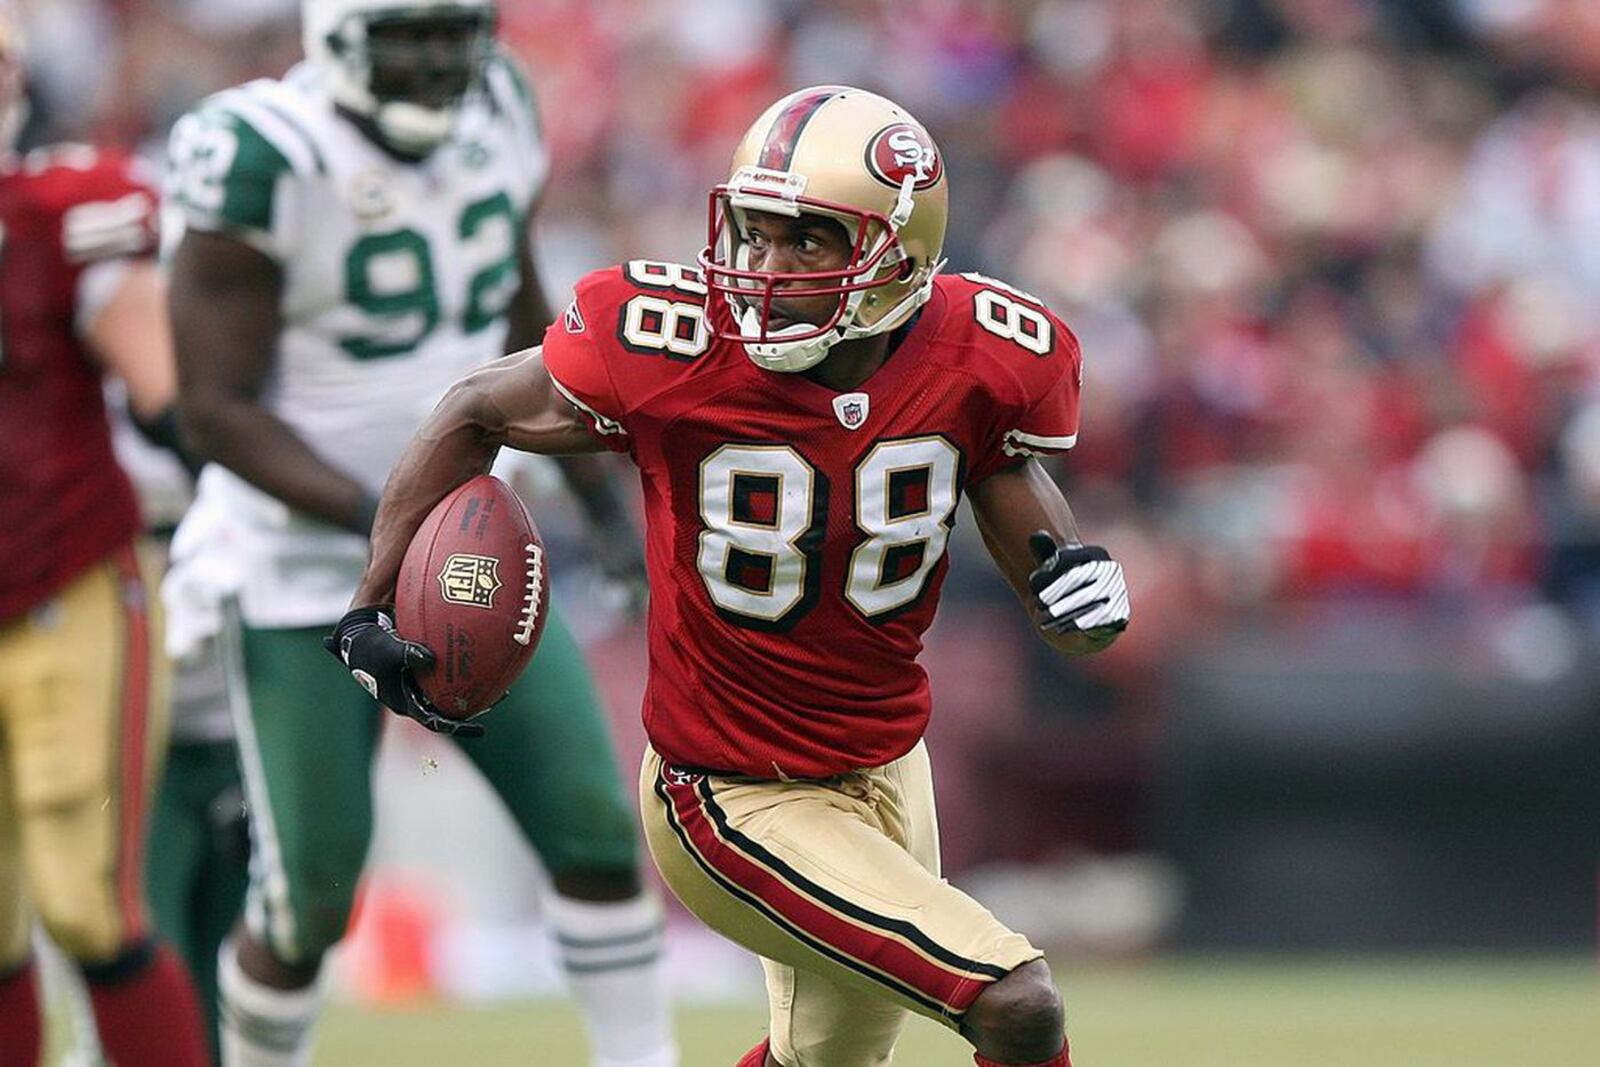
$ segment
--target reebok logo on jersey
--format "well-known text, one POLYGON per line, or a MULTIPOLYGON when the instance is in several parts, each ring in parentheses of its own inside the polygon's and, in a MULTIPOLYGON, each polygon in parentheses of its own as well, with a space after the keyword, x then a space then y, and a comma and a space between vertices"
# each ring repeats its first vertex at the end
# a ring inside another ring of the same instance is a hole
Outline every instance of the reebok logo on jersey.
POLYGON ((567 306, 563 315, 563 324, 566 332, 573 334, 582 334, 585 330, 586 326, 576 299, 567 306))

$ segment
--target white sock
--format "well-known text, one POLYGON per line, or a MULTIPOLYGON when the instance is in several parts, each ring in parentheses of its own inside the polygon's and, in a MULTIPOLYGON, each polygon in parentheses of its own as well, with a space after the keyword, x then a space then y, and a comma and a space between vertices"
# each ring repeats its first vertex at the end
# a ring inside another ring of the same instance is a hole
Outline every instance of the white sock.
POLYGON ((220 947, 218 977, 221 1024, 220 1044, 223 1067, 311 1067, 310 1031, 321 1011, 322 989, 320 981, 302 990, 280 990, 264 985, 245 973, 239 965, 234 942, 230 939, 220 947))
POLYGON ((552 894, 546 901, 546 914, 555 930, 568 983, 585 1019, 593 1052, 593 1067, 678 1067, 678 1052, 672 1037, 670 1011, 661 967, 662 919, 658 900, 648 892, 630 900, 611 903, 583 901, 552 894))

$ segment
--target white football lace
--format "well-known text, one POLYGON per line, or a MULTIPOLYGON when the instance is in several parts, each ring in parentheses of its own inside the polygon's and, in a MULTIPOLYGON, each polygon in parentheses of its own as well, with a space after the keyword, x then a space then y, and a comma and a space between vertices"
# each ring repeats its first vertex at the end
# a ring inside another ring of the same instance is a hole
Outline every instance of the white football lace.
POLYGON ((525 546, 527 565, 527 590, 523 598, 524 603, 520 613, 521 618, 513 637, 520 644, 527 645, 531 643, 535 624, 539 614, 542 597, 544 571, 543 564, 543 550, 538 544, 530 543, 525 546))

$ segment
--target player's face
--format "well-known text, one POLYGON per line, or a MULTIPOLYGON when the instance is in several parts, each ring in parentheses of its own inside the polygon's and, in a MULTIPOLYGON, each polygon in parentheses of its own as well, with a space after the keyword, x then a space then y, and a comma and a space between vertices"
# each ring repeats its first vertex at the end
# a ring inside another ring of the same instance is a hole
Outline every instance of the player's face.
MULTIPOLYGON (((747 216, 745 230, 750 269, 781 274, 844 270, 850 263, 854 246, 846 229, 838 220, 818 215, 786 216, 752 211, 747 216)), ((768 327, 778 328, 796 323, 822 324, 834 316, 841 300, 836 294, 808 298, 774 299, 768 327)), ((774 285, 775 292, 780 293, 786 288, 816 287, 817 282, 780 282, 774 285)))
POLYGON ((375 21, 369 28, 368 47, 372 65, 371 88, 377 99, 388 102, 404 102, 432 108, 447 108, 460 100, 478 79, 487 56, 491 30, 487 20, 477 15, 452 15, 375 21))

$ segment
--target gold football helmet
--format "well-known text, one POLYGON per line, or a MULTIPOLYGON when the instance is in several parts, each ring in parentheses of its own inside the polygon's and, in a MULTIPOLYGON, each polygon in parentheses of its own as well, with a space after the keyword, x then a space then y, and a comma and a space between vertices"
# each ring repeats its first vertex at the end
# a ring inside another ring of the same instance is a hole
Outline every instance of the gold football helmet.
POLYGON ((698 258, 709 289, 730 301, 736 328, 718 335, 742 342, 751 359, 767 370, 795 373, 816 365, 837 342, 885 332, 903 323, 929 296, 939 268, 948 212, 948 192, 942 155, 921 124, 896 104, 870 92, 843 86, 822 86, 798 90, 774 104, 750 127, 734 154, 728 180, 710 192, 709 243, 698 258), (780 273, 750 269, 745 224, 748 211, 787 215, 817 214, 842 222, 853 241, 850 262, 835 272, 780 273), (772 302, 780 284, 784 298, 838 297, 835 313, 825 324, 798 323, 769 328, 772 302))

